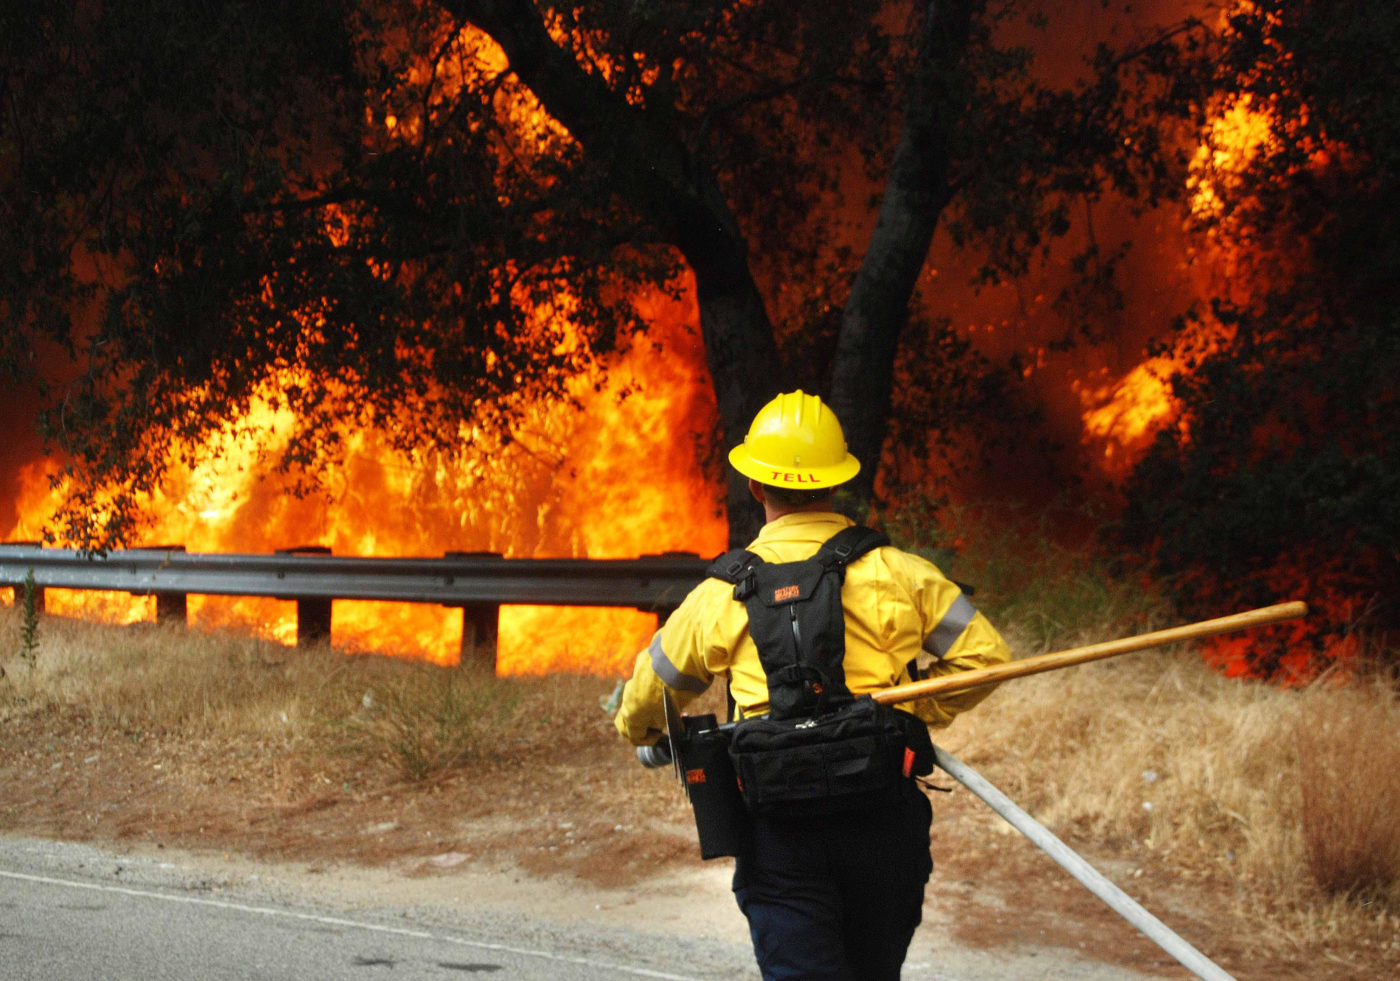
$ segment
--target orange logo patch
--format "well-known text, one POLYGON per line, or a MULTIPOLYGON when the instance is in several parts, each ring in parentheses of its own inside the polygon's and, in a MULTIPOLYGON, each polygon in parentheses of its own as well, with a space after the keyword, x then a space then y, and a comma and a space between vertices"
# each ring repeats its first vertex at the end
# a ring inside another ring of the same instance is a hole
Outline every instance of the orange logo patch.
POLYGON ((686 783, 689 785, 702 784, 706 782, 706 777, 704 769, 692 769, 686 771, 686 783))
POLYGON ((773 602, 777 603, 800 597, 801 590, 799 585, 790 585, 774 590, 773 602))

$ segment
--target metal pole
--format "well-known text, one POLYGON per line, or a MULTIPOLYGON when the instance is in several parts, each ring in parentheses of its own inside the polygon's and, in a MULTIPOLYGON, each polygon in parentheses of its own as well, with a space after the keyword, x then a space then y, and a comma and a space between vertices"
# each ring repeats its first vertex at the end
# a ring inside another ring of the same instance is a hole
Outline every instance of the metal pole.
POLYGON ((939 747, 934 746, 936 764, 981 799, 1099 898, 1203 981, 1235 981, 1235 979, 1154 916, 1095 869, 1047 829, 974 770, 939 747))

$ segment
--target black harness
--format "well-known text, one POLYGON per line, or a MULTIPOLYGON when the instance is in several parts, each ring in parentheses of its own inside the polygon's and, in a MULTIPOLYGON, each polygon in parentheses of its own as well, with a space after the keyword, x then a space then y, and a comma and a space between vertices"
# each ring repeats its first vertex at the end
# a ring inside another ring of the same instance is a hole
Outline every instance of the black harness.
POLYGON ((770 712, 764 717, 739 721, 732 729, 729 750, 746 802, 755 813, 815 813, 849 808, 883 799, 910 776, 926 774, 932 770, 932 748, 925 723, 910 715, 851 693, 845 679, 845 624, 841 598, 846 566, 871 550, 890 543, 883 533, 859 526, 843 529, 825 543, 811 559, 771 564, 748 550, 734 550, 718 558, 708 574, 734 585, 734 599, 746 604, 750 632, 767 679, 770 712))

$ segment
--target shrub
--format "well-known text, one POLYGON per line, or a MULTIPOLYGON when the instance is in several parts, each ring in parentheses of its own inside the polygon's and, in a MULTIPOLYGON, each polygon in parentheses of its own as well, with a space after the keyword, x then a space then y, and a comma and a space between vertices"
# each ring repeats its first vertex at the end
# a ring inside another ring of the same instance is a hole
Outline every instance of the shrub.
POLYGON ((407 779, 421 781, 441 774, 499 743, 504 725, 517 705, 508 685, 484 674, 472 674, 459 669, 420 664, 399 664, 359 697, 359 706, 343 726, 345 750, 390 759, 407 779))
POLYGON ((1298 727, 1297 738, 1301 768, 1302 828, 1307 866, 1317 885, 1329 894, 1371 901, 1388 898, 1400 900, 1400 704, 1391 688, 1365 686, 1328 694, 1318 707, 1319 711, 1298 727))
POLYGON ((37 659, 38 631, 37 589, 33 569, 27 572, 23 588, 23 594, 20 656, 32 674, 37 659))

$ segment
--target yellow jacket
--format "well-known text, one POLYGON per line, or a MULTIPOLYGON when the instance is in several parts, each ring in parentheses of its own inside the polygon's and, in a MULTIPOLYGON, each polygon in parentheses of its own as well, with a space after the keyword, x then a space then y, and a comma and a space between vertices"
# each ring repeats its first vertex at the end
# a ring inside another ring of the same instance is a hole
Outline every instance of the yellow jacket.
MULTIPOLYGON (((1010 655, 1004 640, 961 591, 930 562, 893 547, 878 548, 860 557, 847 568, 842 597, 846 636, 845 673, 848 688, 857 695, 912 681, 908 665, 920 658, 922 677, 936 677, 1005 662, 1010 655)), ((698 585, 653 637, 649 647, 639 654, 615 720, 618 731, 635 745, 653 745, 665 731, 663 693, 669 687, 680 708, 708 689, 715 676, 727 678, 741 718, 767 711, 768 691, 756 646, 749 636, 746 607, 734 599, 731 584, 711 577, 698 585)), ((821 544, 852 521, 835 513, 799 512, 787 514, 765 525, 748 548, 768 562, 796 561, 814 556, 821 544)), ((974 706, 991 692, 988 687, 943 698, 922 700, 901 705, 935 727, 947 726, 955 715, 974 706)))

